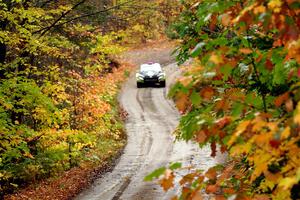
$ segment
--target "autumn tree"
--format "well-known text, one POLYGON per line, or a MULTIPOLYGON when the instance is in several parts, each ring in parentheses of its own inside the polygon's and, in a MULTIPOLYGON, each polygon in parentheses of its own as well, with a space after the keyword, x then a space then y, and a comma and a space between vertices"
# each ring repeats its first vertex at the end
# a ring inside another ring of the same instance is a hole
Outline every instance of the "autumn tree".
POLYGON ((119 118, 116 97, 120 83, 132 68, 126 65, 120 65, 116 59, 116 55, 123 51, 125 45, 155 37, 154 32, 163 33, 163 26, 156 26, 156 21, 160 21, 159 3, 155 1, 148 1, 120 0, 116 1, 74 0, 69 1, 61 0, 0 0, 0 199, 4 193, 11 192, 20 186, 60 173, 84 162, 99 163, 102 158, 98 155, 104 143, 108 149, 106 153, 109 158, 110 149, 119 149, 125 144, 122 124, 119 118), (155 16, 150 23, 152 29, 142 29, 138 27, 149 27, 142 21, 147 21, 150 16, 155 16))
MULTIPOLYGON (((237 199, 299 199, 300 163, 299 151, 300 147, 300 66, 300 52, 299 23, 300 5, 298 1, 291 0, 222 1, 183 1, 183 10, 180 17, 173 26, 178 38, 182 40, 178 50, 177 62, 182 63, 192 57, 195 63, 186 70, 183 77, 175 84, 170 93, 182 114, 179 127, 176 133, 177 137, 184 140, 193 140, 202 146, 208 144, 211 148, 211 156, 215 156, 217 151, 227 152, 229 156, 227 162, 222 166, 216 166, 203 173, 197 169, 181 178, 182 192, 181 196, 173 199, 202 199, 202 190, 215 195, 217 199, 224 199, 230 197, 237 199)), ((173 184, 164 184, 174 181, 174 166, 169 169, 158 171, 149 175, 146 179, 149 180, 162 174, 169 175, 162 178, 161 183, 167 191, 173 184)))

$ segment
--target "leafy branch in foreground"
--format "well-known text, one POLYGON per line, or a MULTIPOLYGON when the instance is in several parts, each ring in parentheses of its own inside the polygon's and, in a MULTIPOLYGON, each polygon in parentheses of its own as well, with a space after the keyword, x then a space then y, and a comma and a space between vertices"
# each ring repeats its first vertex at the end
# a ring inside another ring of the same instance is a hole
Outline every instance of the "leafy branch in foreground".
POLYGON ((184 9, 180 17, 173 27, 182 42, 177 50, 178 54, 177 58, 180 64, 190 58, 194 58, 194 64, 187 69, 184 75, 173 87, 170 92, 170 96, 174 99, 178 108, 183 115, 176 133, 178 139, 191 140, 198 142, 200 146, 211 144, 211 156, 215 156, 219 146, 221 152, 228 152, 228 160, 222 168, 213 167, 203 174, 199 173, 188 173, 181 180, 182 192, 180 196, 173 199, 202 199, 202 189, 219 199, 233 198, 238 199, 299 199, 300 169, 300 69, 300 52, 299 23, 300 5, 298 1, 271 0, 261 1, 205 1, 183 1, 184 9), (185 181, 185 177, 189 177, 189 181, 185 181))

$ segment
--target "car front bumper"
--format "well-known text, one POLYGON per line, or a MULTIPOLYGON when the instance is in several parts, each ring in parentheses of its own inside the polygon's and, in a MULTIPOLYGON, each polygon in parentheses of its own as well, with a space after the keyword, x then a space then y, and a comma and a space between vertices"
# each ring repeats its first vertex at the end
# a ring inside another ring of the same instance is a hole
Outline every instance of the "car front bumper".
POLYGON ((139 78, 135 79, 138 81, 136 82, 143 83, 158 83, 163 82, 165 81, 165 77, 153 77, 151 78, 145 78, 141 79, 143 78, 139 78))

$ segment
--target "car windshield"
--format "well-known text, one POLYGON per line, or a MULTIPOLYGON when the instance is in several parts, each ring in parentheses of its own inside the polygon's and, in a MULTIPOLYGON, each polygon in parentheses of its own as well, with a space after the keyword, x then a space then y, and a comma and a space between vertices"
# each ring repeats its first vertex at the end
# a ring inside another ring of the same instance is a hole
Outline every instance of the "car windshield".
POLYGON ((160 64, 156 63, 152 64, 142 64, 140 67, 140 72, 145 72, 152 71, 159 72, 161 71, 161 67, 160 64))

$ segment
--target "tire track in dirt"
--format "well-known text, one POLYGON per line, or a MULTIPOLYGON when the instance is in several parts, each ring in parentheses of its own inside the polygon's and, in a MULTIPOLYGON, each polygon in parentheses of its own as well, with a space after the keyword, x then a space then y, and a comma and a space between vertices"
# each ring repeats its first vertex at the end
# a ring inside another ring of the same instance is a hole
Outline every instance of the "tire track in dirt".
MULTIPOLYGON (((203 169, 205 169, 221 161, 222 155, 216 159, 210 158, 210 152, 209 148, 199 149, 197 145, 180 141, 174 142, 174 137, 172 134, 178 123, 179 119, 179 115, 172 102, 165 97, 169 89, 152 87, 137 89, 136 86, 135 77, 132 75, 125 85, 119 99, 121 104, 129 114, 126 124, 126 129, 128 136, 128 142, 123 154, 112 172, 105 174, 88 189, 79 195, 76 199, 81 200, 154 200, 168 199, 179 192, 179 187, 177 184, 174 189, 166 193, 155 183, 151 182, 143 182, 143 177, 158 167, 164 166, 171 162, 181 162, 186 166, 191 164, 203 169)), ((175 64, 171 64, 165 67, 168 79, 167 86, 169 86, 171 81, 180 74, 178 68, 175 64)), ((163 61, 166 62, 165 56, 163 61)), ((167 55, 165 53, 160 55, 167 55)), ((145 59, 145 62, 149 61, 145 59)))

